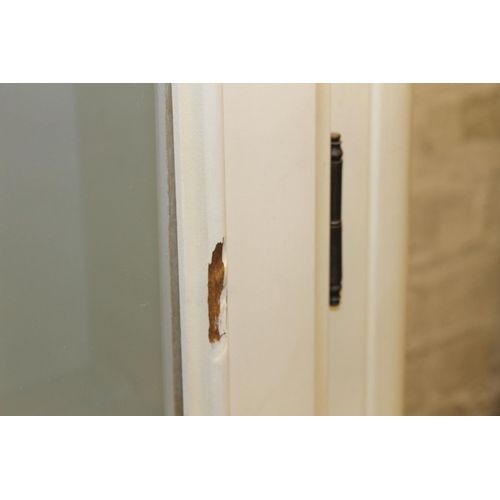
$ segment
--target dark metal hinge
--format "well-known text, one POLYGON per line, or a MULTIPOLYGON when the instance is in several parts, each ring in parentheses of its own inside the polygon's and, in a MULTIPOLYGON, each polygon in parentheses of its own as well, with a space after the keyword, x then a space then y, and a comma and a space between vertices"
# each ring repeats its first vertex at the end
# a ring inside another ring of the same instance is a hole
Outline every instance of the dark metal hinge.
POLYGON ((329 300, 330 306, 335 306, 339 305, 342 279, 342 235, 341 212, 342 176, 342 166, 343 164, 340 134, 336 133, 331 133, 331 170, 330 211, 330 281, 329 300))

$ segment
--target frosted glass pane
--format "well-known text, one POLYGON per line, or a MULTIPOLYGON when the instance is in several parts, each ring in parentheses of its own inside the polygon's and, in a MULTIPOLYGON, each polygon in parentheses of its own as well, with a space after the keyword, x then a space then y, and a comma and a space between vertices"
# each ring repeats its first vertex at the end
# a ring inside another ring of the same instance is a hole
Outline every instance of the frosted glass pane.
POLYGON ((107 415, 164 414, 164 390, 162 352, 157 187, 157 164, 155 86, 150 84, 1 84, 0 89, 0 414, 35 415, 107 415))

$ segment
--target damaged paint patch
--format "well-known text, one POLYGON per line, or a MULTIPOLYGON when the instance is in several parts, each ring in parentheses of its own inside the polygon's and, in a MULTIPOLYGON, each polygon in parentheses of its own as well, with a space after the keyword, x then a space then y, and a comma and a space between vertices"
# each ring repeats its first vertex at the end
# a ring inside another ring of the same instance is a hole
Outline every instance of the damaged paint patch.
POLYGON ((219 341, 221 337, 225 332, 221 332, 221 298, 224 289, 225 271, 225 267, 223 259, 223 242, 217 244, 212 254, 212 258, 211 262, 208 266, 208 301, 209 323, 209 333, 208 331, 209 342, 212 344, 219 341))

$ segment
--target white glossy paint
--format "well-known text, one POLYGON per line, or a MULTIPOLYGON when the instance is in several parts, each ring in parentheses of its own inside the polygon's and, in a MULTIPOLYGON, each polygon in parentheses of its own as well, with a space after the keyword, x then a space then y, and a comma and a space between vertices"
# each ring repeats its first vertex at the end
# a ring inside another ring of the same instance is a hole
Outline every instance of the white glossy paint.
POLYGON ((329 86, 309 84, 223 85, 186 85, 174 85, 174 104, 177 204, 179 219, 179 259, 185 414, 282 415, 330 414, 335 415, 400 414, 402 407, 407 191, 409 120, 409 85, 333 84, 329 86), (328 309, 322 301, 323 288, 327 299, 328 253, 327 236, 329 185, 327 133, 331 130, 341 132, 344 152, 343 224, 344 274, 341 307, 328 309), (229 265, 227 334, 217 346, 208 344, 207 268, 215 244, 224 237, 229 265), (225 202, 227 206, 227 239, 224 224, 225 202))
POLYGON ((330 84, 316 84, 316 189, 315 193, 316 213, 315 236, 315 415, 328 415, 329 389, 329 378, 328 374, 329 362, 329 313, 329 271, 330 222, 330 100, 330 84))
POLYGON ((228 331, 230 354, 230 413, 236 415, 313 415, 314 409, 315 363, 314 358, 315 330, 315 137, 316 109, 314 84, 224 84, 225 157, 227 196, 227 247, 230 275, 228 286, 228 331))
POLYGON ((334 415, 364 415, 366 410, 366 356, 368 245, 369 192, 370 102, 370 84, 331 84, 331 130, 341 133, 342 146, 344 154, 343 161, 342 229, 343 245, 343 286, 340 306, 329 310, 329 414, 334 415))
POLYGON ((332 84, 331 129, 341 133, 344 153, 342 216, 343 222, 343 289, 341 307, 331 309, 329 315, 329 412, 333 415, 397 415, 402 412, 403 389, 406 277, 409 134, 409 84, 332 84))
POLYGON ((408 226, 410 119, 410 84, 373 84, 371 92, 372 106, 370 164, 370 241, 368 299, 367 390, 367 415, 398 415, 403 413, 405 320, 408 226))
POLYGON ((174 84, 173 89, 173 105, 179 264, 179 289, 182 344, 184 415, 225 415, 229 412, 227 363, 228 349, 227 335, 222 336, 220 341, 210 345, 208 338, 209 321, 208 316, 208 266, 212 258, 212 253, 217 243, 225 241, 225 209, 223 119, 222 84, 174 84))

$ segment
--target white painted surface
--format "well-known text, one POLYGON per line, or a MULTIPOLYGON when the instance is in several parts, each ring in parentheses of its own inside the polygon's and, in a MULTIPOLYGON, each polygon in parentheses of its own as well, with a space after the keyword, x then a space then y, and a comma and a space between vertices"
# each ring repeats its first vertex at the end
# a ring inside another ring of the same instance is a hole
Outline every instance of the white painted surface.
POLYGON ((330 126, 331 88, 330 84, 316 84, 316 187, 315 196, 316 212, 315 241, 315 415, 328 415, 329 410, 329 280, 330 214, 330 126))
POLYGON ((185 414, 280 415, 307 415, 328 413, 334 415, 397 414, 402 410, 405 275, 409 115, 408 85, 332 84, 330 97, 321 84, 270 84, 174 85, 174 103, 177 203, 179 223, 179 259, 185 414), (328 216, 327 156, 322 157, 325 127, 342 134, 344 157, 343 218, 344 277, 341 307, 328 309, 320 303, 327 267, 323 226, 328 216), (212 347, 208 342, 207 271, 214 245, 226 236, 227 259, 229 263, 227 336, 212 347), (227 207, 227 234, 224 230, 224 199, 227 207), (330 117, 323 111, 331 97, 330 117))
POLYGON ((228 414, 227 335, 222 336, 220 342, 210 344, 208 338, 209 323, 208 312, 208 267, 216 244, 225 240, 225 211, 222 84, 174 84, 173 89, 173 106, 179 262, 179 288, 183 360, 183 383, 184 415, 223 415, 228 414))
POLYGON ((369 193, 370 101, 370 84, 331 84, 331 130, 341 134, 343 157, 342 228, 343 248, 343 276, 341 305, 329 310, 329 414, 334 415, 365 415, 366 381, 366 355, 368 244, 369 193))
POLYGON ((224 107, 228 258, 230 269, 228 285, 228 309, 230 396, 230 413, 236 415, 310 415, 314 414, 315 273, 315 84, 230 84, 224 86, 224 107))
POLYGON ((367 414, 372 415, 398 415, 403 413, 405 320, 408 226, 408 198, 410 123, 410 84, 372 84, 372 98, 370 194, 370 241, 368 303, 367 402, 367 414))
POLYGON ((408 164, 410 122, 409 117, 409 84, 332 84, 331 129, 341 133, 344 154, 342 215, 343 227, 343 288, 341 306, 329 310, 329 411, 331 415, 396 415, 402 413, 403 395, 405 287, 407 244, 408 164))

